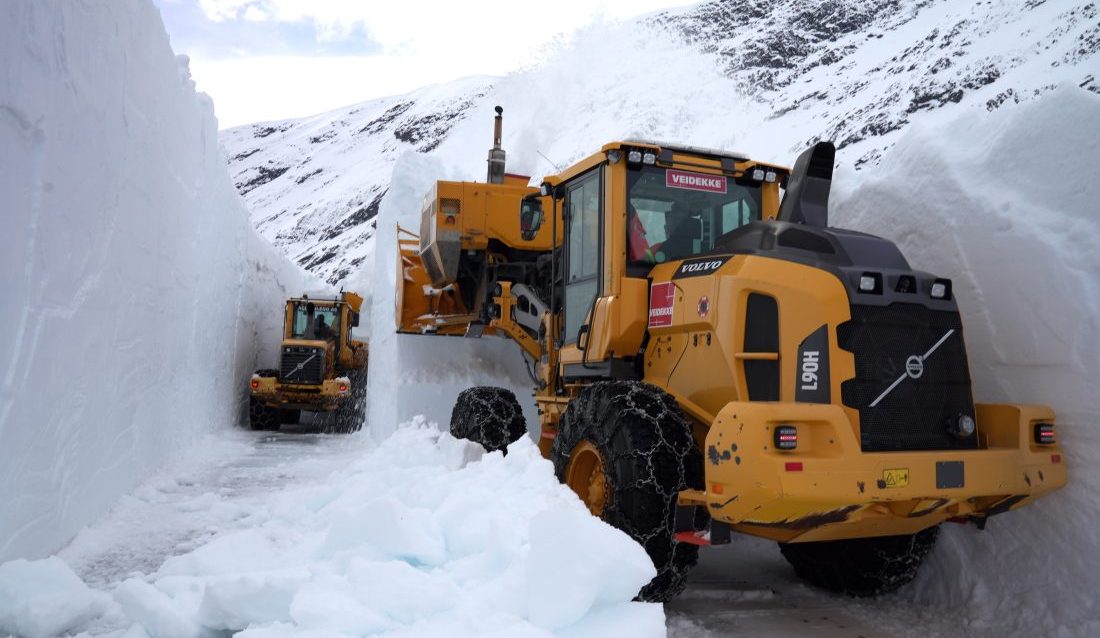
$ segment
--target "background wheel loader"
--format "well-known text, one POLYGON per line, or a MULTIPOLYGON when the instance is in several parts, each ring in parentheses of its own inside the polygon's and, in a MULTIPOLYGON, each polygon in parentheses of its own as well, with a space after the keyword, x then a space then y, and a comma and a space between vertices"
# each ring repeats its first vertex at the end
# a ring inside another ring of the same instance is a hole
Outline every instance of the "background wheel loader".
POLYGON ((281 424, 297 424, 303 411, 324 413, 324 429, 344 433, 360 430, 364 418, 366 405, 368 344, 352 339, 352 328, 359 325, 359 314, 363 299, 358 294, 341 291, 340 297, 331 299, 303 297, 288 299, 285 306, 283 339, 280 347, 280 369, 259 369, 250 378, 250 427, 254 430, 278 430, 281 424))
MULTIPOLYGON (((644 600, 665 600, 681 591, 700 544, 725 544, 733 531, 774 540, 800 577, 820 587, 861 597, 891 591, 911 581, 945 521, 977 523, 1030 502, 1066 484, 1066 471, 1049 407, 974 403, 959 313, 951 280, 913 269, 892 241, 827 225, 834 147, 824 141, 800 155, 792 170, 727 152, 641 141, 614 142, 532 188, 527 177, 505 174, 499 106, 486 183, 439 181, 425 199, 419 236, 400 228, 396 329, 412 334, 510 338, 518 344, 532 371, 540 420, 540 449, 592 512, 626 532, 646 548, 659 573, 639 594, 644 600)), ((497 450, 522 435, 515 396, 499 388, 477 388, 458 397, 451 432, 497 450)))

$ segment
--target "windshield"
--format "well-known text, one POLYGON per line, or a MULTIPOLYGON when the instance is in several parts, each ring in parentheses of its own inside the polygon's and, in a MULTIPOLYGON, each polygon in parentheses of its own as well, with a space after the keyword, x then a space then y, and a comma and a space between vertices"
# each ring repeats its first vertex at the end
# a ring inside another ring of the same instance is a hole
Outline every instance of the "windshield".
POLYGON ((338 305, 324 306, 304 301, 295 303, 294 320, 292 328, 292 338, 305 339, 333 339, 339 332, 339 324, 340 314, 338 305))
POLYGON ((721 236, 750 222, 760 220, 761 194, 759 188, 738 185, 733 178, 678 169, 645 166, 627 171, 628 202, 627 239, 628 264, 650 266, 672 260, 682 259, 710 251, 721 236))

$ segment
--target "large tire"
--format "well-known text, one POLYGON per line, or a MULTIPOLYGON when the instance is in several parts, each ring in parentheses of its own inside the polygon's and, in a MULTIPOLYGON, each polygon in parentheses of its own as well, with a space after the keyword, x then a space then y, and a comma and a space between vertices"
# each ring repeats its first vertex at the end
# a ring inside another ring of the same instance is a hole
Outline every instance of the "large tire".
POLYGON ((250 428, 255 431, 276 430, 280 429, 280 410, 277 408, 269 408, 261 401, 254 397, 250 397, 250 410, 249 414, 250 428))
POLYGON ((667 601, 684 590, 688 570, 697 562, 698 546, 674 540, 677 501, 680 490, 703 487, 702 457, 693 439, 691 429, 671 396, 655 386, 631 381, 607 381, 593 384, 583 389, 569 405, 559 424, 551 455, 558 478, 577 493, 595 515, 628 534, 643 546, 657 570, 657 576, 639 592, 639 600, 655 602, 667 601))
MULTIPOLYGON (((268 430, 279 430, 281 422, 281 416, 279 408, 269 408, 261 401, 254 397, 250 396, 249 407, 249 414, 250 428, 257 431, 268 430)), ((254 374, 262 378, 274 378, 278 377, 278 370, 274 369, 258 369, 254 374)))
POLYGON ((847 539, 843 540, 799 543, 779 543, 781 553, 794 568, 800 578, 818 587, 834 592, 857 597, 871 597, 892 592, 912 581, 924 559, 934 545, 940 528, 932 527, 911 535, 847 539))
POLYGON ((523 437, 527 431, 526 424, 522 410, 514 394, 506 389, 495 387, 474 387, 463 391, 459 394, 452 412, 450 424, 450 433, 455 437, 480 443, 488 452, 499 451, 506 453, 507 446, 523 437))
POLYGON ((367 397, 367 377, 366 370, 359 369, 349 372, 348 376, 351 386, 351 393, 335 410, 333 431, 337 433, 350 433, 359 431, 362 427, 365 416, 367 397))

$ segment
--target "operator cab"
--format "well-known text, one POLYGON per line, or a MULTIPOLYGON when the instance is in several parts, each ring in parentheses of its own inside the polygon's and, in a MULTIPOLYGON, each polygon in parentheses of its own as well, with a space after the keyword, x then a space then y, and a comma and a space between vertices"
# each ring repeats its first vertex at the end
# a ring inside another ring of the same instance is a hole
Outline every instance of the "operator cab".
POLYGON ((761 218, 761 190, 759 184, 740 184, 731 176, 698 173, 670 168, 642 165, 628 166, 626 173, 627 205, 627 275, 644 277, 654 265, 704 254, 714 249, 723 235, 761 218))
POLYGON ((334 341, 340 333, 340 304, 322 305, 306 300, 293 301, 293 321, 290 332, 289 337, 293 339, 334 341))

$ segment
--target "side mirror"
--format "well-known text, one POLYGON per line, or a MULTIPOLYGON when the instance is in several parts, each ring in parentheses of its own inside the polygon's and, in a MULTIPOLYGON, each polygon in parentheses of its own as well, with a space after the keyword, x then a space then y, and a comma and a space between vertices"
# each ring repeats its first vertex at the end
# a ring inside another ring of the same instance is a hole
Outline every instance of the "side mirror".
POLYGON ((535 238, 541 226, 544 217, 543 213, 541 200, 535 197, 531 197, 522 199, 520 213, 520 226, 521 236, 524 241, 529 241, 535 238))

